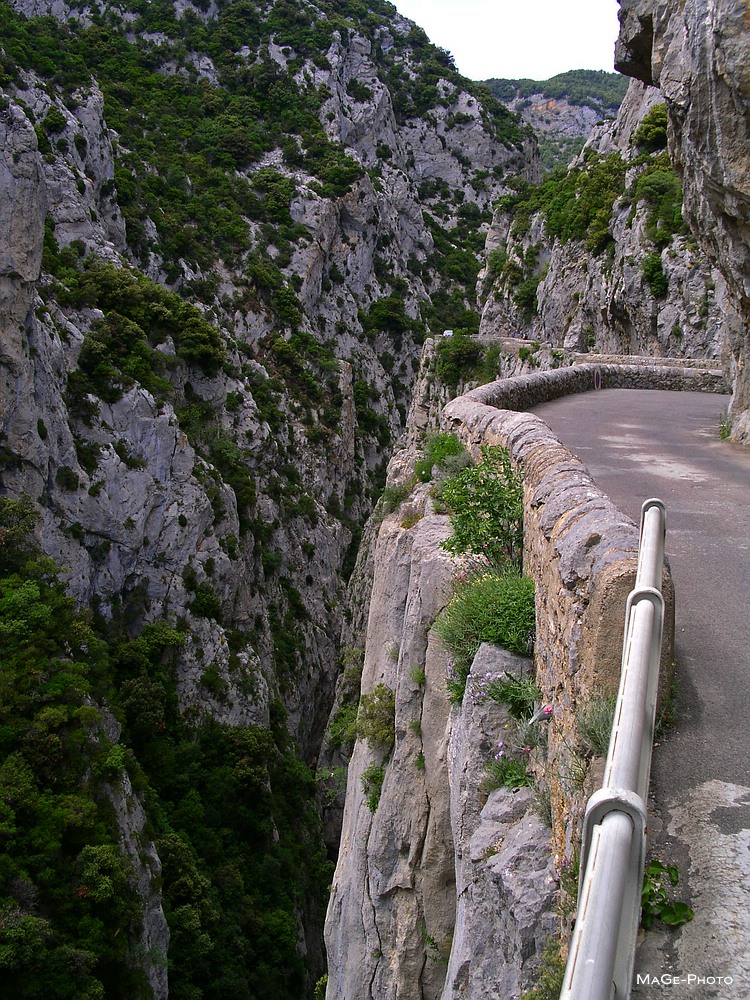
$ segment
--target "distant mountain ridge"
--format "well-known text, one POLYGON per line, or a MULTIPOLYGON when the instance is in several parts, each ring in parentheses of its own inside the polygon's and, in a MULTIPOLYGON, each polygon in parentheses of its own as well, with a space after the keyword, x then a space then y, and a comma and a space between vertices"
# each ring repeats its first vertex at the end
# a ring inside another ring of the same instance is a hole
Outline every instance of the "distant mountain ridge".
POLYGON ((572 70, 552 77, 544 81, 494 78, 486 81, 486 85, 494 95, 510 109, 519 113, 538 135, 541 162, 547 170, 559 164, 567 164, 581 149, 593 126, 603 118, 616 116, 627 89, 628 79, 617 73, 591 70, 572 70))

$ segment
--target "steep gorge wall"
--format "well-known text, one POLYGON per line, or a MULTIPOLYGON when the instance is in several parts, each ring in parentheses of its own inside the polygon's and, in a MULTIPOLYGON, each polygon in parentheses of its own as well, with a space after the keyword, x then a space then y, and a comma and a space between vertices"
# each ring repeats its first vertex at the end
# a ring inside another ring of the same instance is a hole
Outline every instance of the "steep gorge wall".
MULTIPOLYGON (((11 496, 26 492, 40 503, 40 543, 63 566, 75 597, 109 612, 113 601, 127 607, 133 626, 164 614, 187 616, 191 633, 181 652, 179 691, 183 706, 233 724, 268 723, 270 701, 279 694, 307 759, 314 758, 331 699, 341 621, 341 571, 355 532, 371 507, 377 472, 392 437, 400 431, 419 352, 419 317, 441 285, 425 206, 448 228, 457 224, 462 206, 484 216, 508 173, 536 174, 533 142, 525 150, 497 139, 479 100, 451 79, 440 80, 434 114, 396 115, 398 92, 383 82, 382 59, 391 56, 408 79, 416 78, 420 56, 404 42, 417 28, 396 15, 372 35, 335 32, 325 58, 297 60, 289 46, 270 45, 270 57, 279 71, 328 96, 319 109, 322 126, 363 168, 350 190, 336 197, 323 196, 314 177, 273 150, 242 174, 249 186, 258 172, 270 168, 291 183, 290 217, 299 234, 283 252, 268 235, 268 225, 249 220, 248 246, 235 260, 217 260, 214 275, 186 260, 164 261, 155 222, 145 219, 146 274, 188 293, 190 284, 216 280, 216 295, 199 304, 202 313, 216 325, 226 357, 216 373, 181 363, 170 337, 157 348, 173 387, 163 400, 136 382, 116 402, 83 402, 95 415, 74 413, 68 389, 85 341, 104 318, 101 309, 73 307, 41 264, 45 220, 62 252, 73 246, 119 268, 134 263, 133 233, 127 233, 114 178, 122 163, 124 141, 104 118, 104 96, 96 81, 69 94, 29 70, 20 70, 3 97, 0 190, 3 240, 0 249, 0 329, 2 333, 0 421, 5 451, 3 487, 11 496), (316 404, 300 397, 299 375, 309 375, 305 359, 284 354, 297 322, 311 344, 325 343, 329 367, 316 404), (242 271, 252 254, 262 257, 296 293, 302 315, 291 325, 270 307, 262 275, 253 281, 242 271), (254 509, 244 512, 216 451, 216 444, 243 478, 254 509), (364 317, 382 298, 392 305, 397 291, 402 309, 392 324, 387 315, 364 329, 364 317), (212 592, 220 612, 192 614, 197 588, 212 592), (204 427, 187 431, 183 415, 199 407, 204 427), (291 630, 300 635, 290 652, 280 653, 291 630), (48 115, 55 117, 54 132, 44 135, 48 115)), ((91 24, 89 8, 17 3, 28 16, 46 12, 91 24)), ((142 39, 166 76, 176 72, 167 36, 142 39)), ((217 69, 193 53, 194 69, 205 84, 217 87, 217 69)), ((177 4, 178 18, 196 11, 177 4)))
MULTIPOLYGON (((561 874, 576 854, 585 799, 596 786, 598 767, 591 766, 583 783, 572 777, 577 764, 576 714, 596 692, 615 693, 619 682, 625 601, 635 581, 638 529, 601 493, 580 461, 568 452, 539 418, 521 410, 543 399, 593 387, 593 373, 615 385, 723 390, 721 374, 668 369, 589 365, 502 380, 470 392, 444 405, 441 428, 455 432, 475 457, 485 443, 506 447, 525 478, 524 567, 535 581, 537 638, 533 669, 545 703, 552 707, 547 754, 534 762, 538 785, 549 793, 552 829, 542 825, 530 793, 481 792, 484 770, 509 719, 504 709, 480 699, 482 677, 529 673, 532 664, 487 646, 476 655, 462 703, 450 708, 445 694, 451 661, 429 630, 436 614, 449 600, 454 564, 439 544, 449 532, 446 516, 435 514, 426 486, 420 485, 400 509, 384 518, 371 555, 372 591, 364 654, 363 695, 383 683, 395 693, 396 742, 392 753, 356 742, 349 773, 340 852, 326 924, 329 971, 328 1000, 383 997, 502 998, 532 986, 543 945, 561 927, 554 913, 561 874), (382 767, 382 793, 373 813, 367 806, 367 766, 382 767)), ((662 582, 668 610, 662 666, 665 683, 672 662, 674 597, 668 568, 662 582)), ((416 452, 413 447, 391 460, 389 483, 409 482, 416 452)), ((416 399, 411 424, 426 423, 416 399)))
MULTIPOLYGON (((309 95, 326 135, 348 153, 352 181, 328 193, 302 160, 299 138, 227 173, 225 183, 243 186, 249 218, 223 219, 243 230, 241 245, 199 266, 189 252, 168 256, 170 191, 181 205, 197 191, 180 158, 174 171, 142 158, 145 108, 127 107, 139 124, 127 135, 115 101, 104 77, 76 86, 55 78, 56 61, 42 68, 3 58, 0 128, 0 447, 3 497, 31 496, 38 516, 37 542, 58 564, 76 601, 128 636, 163 618, 182 629, 173 675, 183 720, 282 729, 284 750, 314 767, 339 665, 346 559, 377 493, 384 457, 400 431, 433 299, 469 313, 473 307, 473 278, 490 207, 509 174, 537 175, 534 141, 512 143, 447 61, 441 64, 431 114, 404 105, 404 96, 434 52, 412 23, 387 12, 377 29, 350 16, 348 30, 334 31, 329 49, 305 57, 271 40, 265 53, 237 42, 237 64, 248 74, 261 63, 274 81, 309 95), (112 392, 73 391, 96 334, 110 322, 132 336, 134 328, 117 317, 143 289, 156 303, 156 337, 140 316, 147 372, 113 376, 112 392), (160 318, 182 306, 168 288, 192 304, 191 323, 210 322, 217 352, 207 367, 180 354, 179 336, 190 323, 184 320, 167 336, 158 336, 160 318), (91 265, 110 289, 127 289, 118 305, 82 303, 71 290, 91 265), (145 213, 130 184, 161 189, 165 200, 145 213), (283 226, 267 212, 269 172, 281 195, 283 226), (440 261, 454 251, 470 282, 453 281, 440 261), (157 371, 164 380, 158 392, 150 378, 157 371)), ((61 20, 95 27, 96 44, 111 44, 131 72, 122 48, 132 45, 148 63, 148 75, 227 105, 212 58, 192 52, 160 31, 138 37, 135 12, 90 8, 21 0, 13 6, 29 15, 51 14, 61 20)), ((169 990, 162 953, 141 961, 135 948, 164 952, 174 918, 165 874, 163 910, 157 853, 144 830, 151 821, 124 770, 113 794, 120 848, 136 865, 144 918, 141 937, 130 942, 158 997, 169 990)), ((285 911, 309 977, 319 973, 320 921, 309 900, 295 898, 285 911)), ((209 25, 221 12, 175 3, 176 19, 209 25)), ((207 200, 204 188, 182 234, 198 225, 207 200)), ((315 793, 311 769, 299 766, 307 784, 311 818, 315 793)), ((295 12, 326 21, 315 4, 299 4, 295 12)), ((269 934, 288 943, 287 925, 277 922, 269 934)), ((265 847, 279 840, 271 819, 265 847)), ((191 119, 180 126, 196 140, 191 119)))
POLYGON ((639 177, 650 169, 657 169, 661 180, 667 180, 663 165, 645 163, 634 138, 641 120, 663 99, 658 89, 633 80, 616 119, 595 127, 582 153, 569 169, 582 175, 608 161, 624 167, 623 180, 611 181, 614 191, 600 209, 607 216, 606 231, 596 249, 591 249, 591 239, 550 237, 543 213, 533 212, 528 222, 505 210, 501 203, 487 237, 488 267, 480 279, 483 304, 482 334, 524 332, 526 336, 561 348, 599 353, 723 359, 727 344, 736 334, 739 321, 723 274, 709 262, 685 233, 678 232, 655 246, 650 218, 654 206, 637 194, 639 177), (521 279, 538 281, 533 311, 520 296, 521 279), (663 284, 656 295, 644 270, 649 263, 663 273, 663 284), (501 270, 492 267, 492 252, 502 253, 507 262, 501 270))
POLYGON ((738 321, 731 323, 728 340, 734 395, 730 412, 734 420, 733 437, 739 441, 750 441, 750 378, 747 367, 750 308, 750 155, 747 148, 750 131, 750 31, 746 4, 740 0, 621 0, 620 33, 616 50, 616 67, 622 72, 659 89, 667 105, 670 126, 669 139, 670 154, 683 182, 685 214, 698 242, 728 286, 727 315, 736 314, 738 321))

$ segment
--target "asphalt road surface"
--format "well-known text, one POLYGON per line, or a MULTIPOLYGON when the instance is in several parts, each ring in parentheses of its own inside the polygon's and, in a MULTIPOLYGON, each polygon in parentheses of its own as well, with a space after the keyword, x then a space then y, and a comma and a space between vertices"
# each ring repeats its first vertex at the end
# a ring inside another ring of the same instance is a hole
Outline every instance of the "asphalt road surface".
POLYGON ((633 997, 708 997, 726 1000, 750 997, 750 449, 721 441, 718 428, 729 398, 712 394, 616 389, 569 396, 534 408, 560 439, 586 465, 599 486, 638 524, 642 500, 658 496, 667 506, 666 549, 676 590, 676 724, 654 750, 652 766, 652 804, 650 853, 679 866, 682 880, 675 894, 690 902, 696 916, 682 928, 650 930, 639 950, 633 997))

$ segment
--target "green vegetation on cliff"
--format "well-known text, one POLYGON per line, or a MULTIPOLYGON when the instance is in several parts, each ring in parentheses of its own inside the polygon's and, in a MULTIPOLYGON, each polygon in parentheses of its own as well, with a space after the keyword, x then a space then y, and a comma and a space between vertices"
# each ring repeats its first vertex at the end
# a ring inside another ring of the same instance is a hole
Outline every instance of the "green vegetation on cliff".
POLYGON ((559 237, 562 241, 579 240, 594 254, 601 253, 613 244, 609 224, 614 202, 624 192, 626 164, 617 152, 603 158, 592 152, 587 155, 583 164, 568 171, 560 167, 547 177, 541 185, 533 187, 523 182, 518 183, 518 193, 501 198, 497 207, 513 213, 512 238, 521 238, 529 230, 533 213, 541 212, 545 219, 545 228, 550 236, 559 237))
POLYGON ((640 261, 640 268, 654 298, 665 298, 669 287, 660 254, 672 244, 674 237, 687 235, 688 231, 682 217, 682 187, 667 154, 667 122, 665 106, 657 103, 646 114, 634 132, 627 158, 617 152, 602 156, 588 148, 578 163, 569 169, 558 167, 547 175, 541 184, 534 186, 519 178, 512 182, 516 192, 499 198, 497 208, 508 213, 512 218, 507 245, 493 250, 487 260, 488 280, 501 282, 528 319, 536 309, 536 288, 545 271, 537 265, 541 243, 527 246, 524 241, 531 229, 534 215, 542 214, 546 236, 563 242, 578 241, 593 255, 613 254, 616 248, 612 226, 614 212, 629 208, 627 224, 632 225, 640 211, 645 235, 652 247, 640 261))
POLYGON ((125 772, 148 809, 149 825, 142 835, 154 841, 162 864, 161 891, 171 937, 168 955, 150 957, 169 964, 170 996, 177 998, 274 997, 298 1000, 316 969, 308 968, 297 947, 301 915, 314 925, 320 921, 330 870, 321 844, 313 772, 297 758, 286 733, 283 708, 273 705, 271 727, 226 727, 209 718, 191 718, 178 712, 174 653, 185 639, 184 632, 157 620, 130 638, 127 610, 110 622, 75 609, 50 560, 44 559, 28 540, 34 519, 30 502, 0 498, 0 871, 0 965, 5 993, 16 998, 147 998, 152 995, 136 960, 144 903, 136 888, 135 859, 124 851, 113 805, 124 793, 125 772))
POLYGON ((148 3, 132 0, 121 9, 136 18, 124 22, 113 9, 94 14, 88 27, 71 20, 64 26, 51 17, 24 19, 4 0, 0 5, 0 25, 5 41, 0 58, 0 85, 20 80, 20 71, 32 69, 61 89, 71 108, 75 106, 74 88, 88 85, 93 75, 104 94, 106 121, 118 134, 119 158, 114 180, 117 199, 126 218, 129 243, 144 264, 153 248, 164 258, 170 279, 178 277, 177 260, 206 269, 241 252, 249 238, 248 219, 278 227, 283 241, 305 236, 294 228, 288 208, 296 190, 287 175, 267 166, 245 178, 238 175, 273 150, 281 149, 286 166, 303 170, 318 180, 313 188, 326 198, 341 195, 364 173, 360 165, 326 134, 318 113, 331 91, 301 71, 306 57, 322 68, 331 68, 325 53, 338 36, 345 42, 354 31, 371 35, 380 78, 390 89, 399 120, 422 116, 445 100, 437 85, 442 78, 475 92, 483 100, 485 126, 502 142, 520 147, 525 135, 516 118, 486 89, 459 76, 448 53, 430 43, 421 28, 392 36, 393 46, 381 46, 375 36, 387 27, 394 11, 390 4, 319 0, 314 9, 278 0, 269 8, 247 0, 222 5, 215 18, 204 19, 191 9, 178 18, 170 0, 148 3), (157 227, 158 245, 154 248, 148 235, 148 219, 157 227), (269 54, 270 43, 281 46, 286 64, 269 54), (211 60, 212 73, 198 72, 200 58, 211 60), (245 46, 258 53, 256 59, 247 59, 245 46), (409 71, 401 56, 409 49, 409 71))
POLYGON ((526 78, 518 79, 493 78, 486 81, 486 85, 499 100, 506 101, 538 94, 547 98, 564 99, 575 105, 586 105, 596 108, 603 114, 616 112, 625 96, 629 83, 629 79, 617 73, 591 70, 573 70, 556 75, 544 81, 537 81, 526 78))
POLYGON ((461 702, 473 658, 482 642, 491 642, 518 654, 528 654, 532 649, 535 630, 534 581, 521 575, 523 547, 523 488, 520 474, 513 470, 508 452, 504 448, 484 446, 479 461, 442 480, 435 491, 440 504, 448 510, 453 533, 442 545, 461 559, 451 600, 436 619, 433 628, 453 657, 453 674, 447 681, 450 701, 461 702))

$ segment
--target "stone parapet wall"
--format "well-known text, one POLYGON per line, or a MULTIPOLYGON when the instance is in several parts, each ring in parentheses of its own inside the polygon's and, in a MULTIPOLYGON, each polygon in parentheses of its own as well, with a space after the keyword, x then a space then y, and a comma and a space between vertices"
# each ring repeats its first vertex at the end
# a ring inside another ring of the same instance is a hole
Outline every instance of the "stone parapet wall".
POLYGON ((571 367, 535 372, 487 384, 470 391, 460 398, 507 410, 526 410, 538 404, 570 394, 612 388, 649 389, 675 391, 694 391, 724 393, 729 391, 723 373, 710 369, 678 368, 673 366, 620 364, 577 364, 571 367))
MULTIPOLYGON (((535 580, 537 621, 536 671, 543 698, 554 708, 545 773, 552 805, 554 854, 570 859, 580 840, 580 818, 594 778, 578 788, 576 715, 595 693, 616 693, 619 682, 626 597, 634 585, 640 531, 597 486, 585 466, 562 445, 541 418, 519 409, 545 400, 589 388, 598 370, 603 387, 625 386, 669 388, 716 384, 707 374, 660 369, 623 369, 617 366, 583 366, 509 379, 478 388, 448 403, 440 419, 444 429, 454 431, 476 457, 484 444, 507 447, 514 464, 523 471, 525 499, 525 571, 535 580)), ((673 589, 668 566, 664 572, 663 589, 667 605, 662 665, 665 678, 673 660, 673 589)))
MULTIPOLYGON (((642 355, 617 354, 603 354, 587 352, 573 355, 575 365, 590 364, 626 365, 649 369, 655 366, 659 368, 668 367, 700 369, 719 375, 724 374, 718 361, 712 362, 704 358, 668 357, 650 358, 647 363, 642 355)), ((727 388, 719 391, 731 391, 727 388)))

